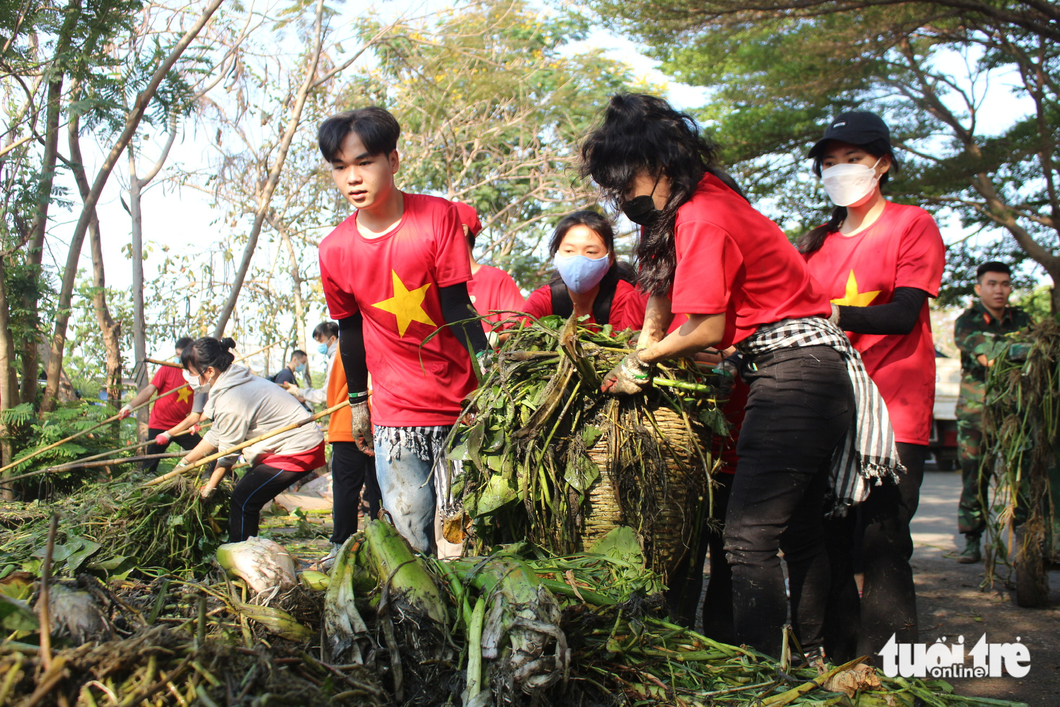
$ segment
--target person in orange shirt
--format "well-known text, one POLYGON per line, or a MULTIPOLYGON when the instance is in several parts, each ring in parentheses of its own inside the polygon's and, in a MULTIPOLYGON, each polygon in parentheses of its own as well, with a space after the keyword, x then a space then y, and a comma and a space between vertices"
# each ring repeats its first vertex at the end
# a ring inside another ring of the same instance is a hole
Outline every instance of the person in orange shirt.
MULTIPOLYGON (((374 458, 361 451, 353 440, 350 409, 346 407, 331 414, 328 427, 328 440, 332 448, 331 466, 333 495, 333 517, 334 529, 331 538, 332 550, 321 562, 326 567, 333 565, 340 547, 356 530, 362 487, 371 518, 377 517, 381 506, 381 495, 376 475, 374 458)), ((327 373, 325 389, 298 388, 288 383, 283 386, 302 402, 319 403, 331 407, 348 399, 348 386, 343 366, 336 363, 339 359, 338 325, 330 320, 317 325, 312 334, 319 351, 327 356, 327 373)))

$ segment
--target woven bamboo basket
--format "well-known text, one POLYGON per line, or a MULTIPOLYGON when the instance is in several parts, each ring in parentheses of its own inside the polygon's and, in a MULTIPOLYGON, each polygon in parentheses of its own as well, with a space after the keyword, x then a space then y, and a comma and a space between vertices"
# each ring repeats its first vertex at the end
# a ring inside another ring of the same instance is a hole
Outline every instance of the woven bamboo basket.
POLYGON ((600 469, 600 476, 589 489, 582 507, 579 533, 584 550, 619 525, 628 525, 636 532, 649 567, 666 577, 689 551, 693 534, 701 522, 701 511, 708 484, 709 434, 698 422, 687 423, 680 415, 666 407, 654 407, 639 415, 632 406, 622 404, 618 425, 608 430, 586 453, 600 469), (628 473, 635 457, 659 459, 646 479, 642 469, 636 474, 628 473))

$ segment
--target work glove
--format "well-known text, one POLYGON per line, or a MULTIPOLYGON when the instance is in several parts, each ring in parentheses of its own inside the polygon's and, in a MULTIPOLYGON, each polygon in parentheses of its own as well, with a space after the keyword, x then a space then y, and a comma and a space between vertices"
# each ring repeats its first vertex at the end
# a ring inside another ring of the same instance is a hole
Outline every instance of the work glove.
POLYGON ((361 451, 370 456, 374 456, 374 445, 371 420, 366 393, 350 395, 351 429, 354 442, 361 451))
POLYGON ((125 405, 118 411, 118 419, 122 420, 130 416, 132 411, 131 407, 129 405, 125 405))
POLYGON ((164 431, 156 436, 155 440, 155 444, 163 447, 168 446, 171 440, 171 436, 168 432, 164 431))
POLYGON ((621 362, 606 375, 601 386, 601 391, 613 395, 630 395, 641 393, 651 385, 651 365, 642 361, 639 356, 639 352, 634 351, 624 357, 621 362))
POLYGON ((195 435, 199 434, 202 429, 200 423, 196 423, 188 430, 189 434, 195 435))
POLYGON ((1030 343, 1018 342, 1011 345, 1008 350, 1008 358, 1013 361, 1019 362, 1026 361, 1028 355, 1032 347, 1030 343))

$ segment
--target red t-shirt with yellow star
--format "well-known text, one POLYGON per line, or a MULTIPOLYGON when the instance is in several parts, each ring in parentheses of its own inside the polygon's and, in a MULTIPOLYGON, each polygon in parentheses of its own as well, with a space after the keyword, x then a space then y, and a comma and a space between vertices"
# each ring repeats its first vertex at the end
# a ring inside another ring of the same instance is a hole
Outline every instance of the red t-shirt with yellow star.
MULTIPOLYGON (((892 302, 895 288, 908 287, 921 289, 933 298, 938 295, 945 258, 945 248, 938 228, 931 215, 919 207, 888 202, 879 218, 867 228, 851 236, 835 233, 828 236, 820 249, 808 257, 809 272, 824 286, 834 304, 854 306, 875 306, 892 302)), ((867 371, 876 384, 887 405, 897 442, 927 445, 930 435, 935 387, 935 355, 928 304, 926 299, 913 330, 908 335, 883 335, 847 333, 853 345, 861 354, 867 371)))
POLYGON ((367 367, 373 384, 372 417, 376 425, 405 427, 454 424, 460 412, 462 399, 477 386, 467 349, 444 324, 438 289, 466 282, 471 278, 470 264, 461 223, 450 201, 426 195, 404 194, 404 214, 395 228, 378 238, 362 237, 353 214, 320 243, 319 256, 323 289, 332 318, 341 320, 358 313, 362 314, 367 367))
POLYGON ((802 258, 777 225, 749 205, 747 201, 708 172, 702 178, 691 199, 677 209, 674 230, 677 263, 670 297, 674 314, 725 314, 725 331, 717 348, 725 348, 738 343, 755 333, 759 326, 787 319, 828 316, 830 308, 826 294, 809 274, 802 258))
POLYGON ((153 429, 168 430, 183 421, 192 410, 193 392, 187 385, 182 375, 182 369, 169 366, 161 366, 150 382, 155 387, 159 396, 176 388, 183 388, 178 392, 167 396, 156 401, 152 407, 149 419, 149 428, 153 429))

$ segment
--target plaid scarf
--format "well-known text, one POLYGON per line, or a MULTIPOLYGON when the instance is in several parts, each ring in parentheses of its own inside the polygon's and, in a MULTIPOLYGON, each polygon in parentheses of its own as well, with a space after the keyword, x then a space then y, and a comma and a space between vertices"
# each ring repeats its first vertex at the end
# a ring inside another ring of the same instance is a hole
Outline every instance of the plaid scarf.
POLYGON ((785 348, 816 346, 828 346, 836 350, 843 358, 854 392, 855 412, 851 427, 832 459, 831 481, 836 500, 828 515, 844 516, 850 507, 864 501, 868 497, 871 482, 880 485, 886 475, 897 483, 897 475, 906 471, 899 459, 887 408, 876 386, 866 372, 860 355, 840 328, 825 319, 813 317, 787 320, 760 326, 756 333, 736 346, 745 354, 757 355, 785 348))

